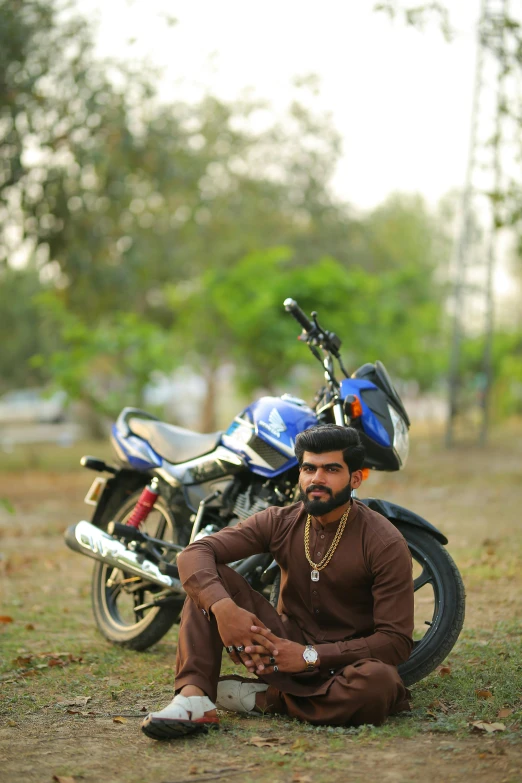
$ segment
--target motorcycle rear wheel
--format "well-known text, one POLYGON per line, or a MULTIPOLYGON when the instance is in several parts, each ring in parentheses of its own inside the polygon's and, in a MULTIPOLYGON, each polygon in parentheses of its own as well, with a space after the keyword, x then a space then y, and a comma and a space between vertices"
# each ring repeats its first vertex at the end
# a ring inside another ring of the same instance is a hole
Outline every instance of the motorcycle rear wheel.
MULTIPOLYGON (((429 533, 423 530, 394 523, 407 540, 413 562, 415 602, 414 646, 409 659, 397 668, 406 686, 412 685, 427 676, 447 657, 457 640, 463 625, 465 609, 465 591, 461 576, 452 558, 442 545, 429 533)), ((270 603, 277 608, 280 589, 280 571, 278 570, 271 588, 270 603)))
POLYGON ((412 685, 430 674, 449 655, 457 640, 462 629, 465 613, 465 588, 457 566, 447 551, 429 532, 399 523, 395 523, 407 541, 412 557, 414 569, 415 611, 414 646, 409 659, 398 667, 398 671, 406 685, 412 685))
MULTIPOLYGON (((112 643, 138 651, 145 650, 161 639, 178 619, 184 599, 176 597, 167 604, 140 609, 142 605, 150 604, 162 589, 124 571, 96 561, 92 579, 92 606, 96 625, 103 636, 112 643)), ((178 543, 178 532, 174 516, 163 499, 159 496, 146 521, 140 529, 155 537, 174 543, 178 543)), ((110 520, 125 523, 131 514, 141 493, 141 489, 126 500, 111 518, 103 521, 105 527, 110 520)))

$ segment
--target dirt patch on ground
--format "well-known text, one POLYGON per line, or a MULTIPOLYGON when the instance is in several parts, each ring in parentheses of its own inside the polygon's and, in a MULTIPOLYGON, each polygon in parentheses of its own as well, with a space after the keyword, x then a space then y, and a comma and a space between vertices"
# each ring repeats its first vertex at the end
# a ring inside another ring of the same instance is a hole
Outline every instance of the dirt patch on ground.
POLYGON ((473 780, 480 783, 521 781, 522 755, 521 749, 495 740, 458 740, 434 736, 411 739, 399 738, 386 742, 372 741, 362 744, 351 737, 343 737, 342 749, 328 750, 323 736, 307 739, 305 735, 295 739, 295 732, 280 726, 276 735, 267 719, 242 719, 260 735, 281 743, 271 748, 257 748, 238 736, 232 725, 210 737, 200 737, 164 744, 148 740, 137 731, 139 720, 127 719, 127 724, 114 724, 110 717, 39 719, 25 720, 18 730, 6 728, 0 731, 1 781, 11 781, 17 779, 33 783, 50 780, 57 774, 73 776, 77 781, 113 781, 178 783, 228 778, 255 783, 273 783, 277 781, 347 781, 361 783, 371 780, 381 780, 387 783, 417 783, 421 779, 444 783, 473 780), (20 753, 12 754, 17 745, 20 753))
MULTIPOLYGON (((138 728, 144 712, 164 706, 171 693, 175 638, 174 631, 151 653, 115 652, 95 631, 89 605, 91 562, 68 551, 61 536, 65 526, 90 515, 83 501, 90 477, 80 471, 69 474, 32 472, 7 474, 0 480, 0 497, 7 497, 16 509, 14 516, 0 509, 0 587, 3 603, 0 613, 15 620, 1 631, 10 659, 35 656, 35 676, 24 676, 20 670, 2 680, 0 723, 0 781, 52 782, 53 776, 91 782, 117 783, 202 781, 228 779, 261 783, 343 781, 354 783, 376 779, 391 783, 417 783, 422 778, 439 783, 473 780, 477 783, 517 783, 522 781, 522 748, 518 732, 459 735, 435 723, 419 724, 416 714, 394 718, 382 729, 360 732, 303 726, 282 718, 242 718, 223 714, 221 731, 175 743, 158 743, 145 738, 138 728), (21 648, 8 647, 10 636, 21 622, 27 630, 21 648), (52 669, 47 652, 68 652, 74 646, 74 655, 52 669), (127 689, 135 667, 141 672, 142 688, 127 689), (83 706, 58 706, 78 693, 87 700, 83 706), (265 748, 250 744, 255 735, 269 738, 265 748)), ((422 443, 411 458, 407 474, 371 478, 364 494, 388 498, 419 512, 447 534, 450 551, 467 576, 468 609, 465 628, 477 634, 522 616, 521 577, 510 563, 520 555, 522 536, 519 524, 519 509, 522 504, 520 445, 518 440, 507 455, 503 443, 494 444, 488 454, 471 451, 446 453, 422 443)))

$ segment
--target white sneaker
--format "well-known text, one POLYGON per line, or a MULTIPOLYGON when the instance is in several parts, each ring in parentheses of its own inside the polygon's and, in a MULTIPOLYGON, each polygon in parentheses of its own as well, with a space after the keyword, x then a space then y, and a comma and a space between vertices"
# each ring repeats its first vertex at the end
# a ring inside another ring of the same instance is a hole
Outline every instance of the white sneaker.
POLYGON ((268 685, 262 682, 254 680, 240 681, 236 679, 223 679, 218 682, 217 691, 216 706, 220 709, 251 715, 258 715, 262 712, 255 708, 256 702, 256 693, 267 691, 268 685))

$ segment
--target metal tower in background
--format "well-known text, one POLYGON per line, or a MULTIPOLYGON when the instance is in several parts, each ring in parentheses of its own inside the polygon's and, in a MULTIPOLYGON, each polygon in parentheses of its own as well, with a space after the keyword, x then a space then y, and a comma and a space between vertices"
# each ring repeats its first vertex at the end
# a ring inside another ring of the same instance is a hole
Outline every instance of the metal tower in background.
POLYGON ((478 29, 477 52, 468 161, 460 208, 460 223, 453 261, 452 337, 449 376, 449 397, 446 443, 449 447, 461 436, 469 437, 472 432, 482 444, 487 438, 492 377, 492 353, 494 310, 493 285, 498 242, 498 229, 501 223, 498 216, 499 195, 503 187, 502 149, 505 120, 506 80, 510 78, 510 69, 506 67, 506 30, 508 26, 508 0, 482 0, 478 29), (483 337, 482 370, 471 378, 465 376, 462 352, 463 341, 466 336, 483 337))

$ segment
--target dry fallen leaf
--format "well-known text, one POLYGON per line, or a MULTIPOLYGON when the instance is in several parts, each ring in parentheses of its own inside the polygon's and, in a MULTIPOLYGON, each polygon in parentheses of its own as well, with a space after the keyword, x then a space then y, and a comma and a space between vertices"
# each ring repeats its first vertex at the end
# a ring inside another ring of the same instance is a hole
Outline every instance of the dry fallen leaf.
POLYGON ((0 623, 11 623, 13 622, 13 618, 9 616, 0 616, 0 623))
POLYGON ((30 623, 28 623, 25 625, 25 629, 28 630, 35 630, 35 628, 34 624, 30 623))
POLYGON ((295 740, 291 746, 292 750, 302 750, 304 751, 313 750, 314 747, 311 742, 305 739, 300 738, 295 740))
POLYGON ((13 664, 19 666, 25 666, 29 664, 32 660, 33 656, 31 655, 27 655, 29 656, 19 656, 15 659, 13 660, 13 664))
POLYGON ((486 661, 485 660, 478 657, 473 657, 475 658, 467 659, 467 663, 470 665, 474 666, 485 665, 486 661))
POLYGON ((487 733, 491 733, 499 731, 504 731, 506 727, 503 723, 493 723, 482 721, 476 721, 471 724, 474 730, 479 731, 484 731, 487 733))
POLYGON ((488 699, 493 698, 493 695, 491 691, 486 689, 476 689, 475 692, 476 696, 481 699, 488 699))
POLYGON ((118 716, 113 718, 113 722, 119 724, 123 724, 127 722, 128 721, 124 718, 120 716, 118 716))
POLYGON ((76 783, 76 782, 75 778, 69 776, 65 776, 53 775, 53 780, 57 782, 58 783, 76 783))
POLYGON ((76 696, 66 700, 60 701, 55 704, 55 706, 62 707, 85 707, 89 701, 93 698, 89 696, 76 696))
POLYGON ((434 709, 439 710, 446 714, 448 713, 449 709, 448 705, 443 701, 439 699, 436 699, 428 705, 428 710, 432 710, 434 709))
POLYGON ((495 744, 494 746, 487 748, 478 754, 480 758, 489 758, 493 756, 503 756, 507 754, 505 750, 500 744, 495 744))
POLYGON ((450 676, 451 674, 451 667, 449 666, 440 666, 436 668, 439 675, 440 676, 450 676))
POLYGON ((302 774, 296 773, 295 773, 292 778, 292 783, 312 783, 312 779, 310 776, 302 774))
POLYGON ((257 747, 268 747, 270 748, 279 746, 285 744, 287 744, 287 740, 282 739, 278 737, 268 737, 256 736, 249 739, 246 744, 253 745, 257 747))
POLYGON ((510 708, 502 708, 497 714, 497 718, 502 719, 509 717, 513 712, 514 710, 510 708))

